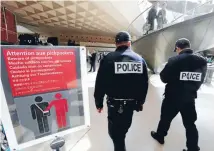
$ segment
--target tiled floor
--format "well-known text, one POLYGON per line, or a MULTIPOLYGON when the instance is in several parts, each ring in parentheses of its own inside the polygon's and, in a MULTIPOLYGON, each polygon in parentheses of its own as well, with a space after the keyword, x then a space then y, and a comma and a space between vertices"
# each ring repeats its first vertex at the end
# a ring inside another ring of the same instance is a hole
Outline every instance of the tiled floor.
MULTIPOLYGON (((133 123, 127 135, 126 144, 127 142, 127 151, 181 151, 185 146, 185 132, 180 115, 177 116, 173 121, 168 135, 166 138, 166 144, 162 146, 156 143, 150 136, 150 131, 156 129, 160 114, 160 107, 162 98, 162 94, 164 90, 164 86, 159 80, 159 76, 152 76, 150 80, 150 85, 146 101, 143 112, 137 113, 134 114, 133 123)), ((106 104, 102 114, 98 114, 96 111, 93 98, 94 84, 96 73, 90 73, 88 76, 89 94, 90 106, 91 124, 91 128, 88 130, 83 130, 75 133, 66 137, 66 146, 61 150, 66 151, 113 151, 112 141, 109 138, 107 131, 107 121, 106 104)), ((201 151, 214 151, 214 87, 210 86, 200 90, 198 100, 197 98, 196 103, 198 114, 197 126, 198 128, 200 137, 199 144, 201 148, 201 151)), ((48 143, 44 143, 31 148, 24 151, 49 151, 48 147, 48 143)))

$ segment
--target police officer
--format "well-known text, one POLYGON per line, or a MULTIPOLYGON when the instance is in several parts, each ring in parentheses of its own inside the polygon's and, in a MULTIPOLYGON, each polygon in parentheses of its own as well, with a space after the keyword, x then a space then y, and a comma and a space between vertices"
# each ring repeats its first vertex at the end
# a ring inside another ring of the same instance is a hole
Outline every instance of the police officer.
POLYGON ((186 136, 187 140, 186 145, 188 149, 182 151, 197 151, 201 149, 198 146, 198 132, 195 123, 197 119, 197 115, 195 107, 195 98, 197 98, 197 92, 204 80, 207 68, 206 60, 202 57, 192 53, 194 52, 190 48, 190 40, 182 38, 176 42, 175 46, 175 50, 179 55, 169 59, 168 62, 163 70, 160 74, 160 79, 161 77, 162 82, 166 83, 165 92, 165 97, 162 104, 160 121, 156 132, 152 131, 151 136, 155 139, 161 144, 164 144, 164 137, 166 136, 173 118, 180 112, 183 120, 183 124, 186 130, 186 136))
POLYGON ((129 33, 125 31, 122 31, 117 34, 115 38, 116 46, 116 51, 108 54, 101 61, 96 80, 94 96, 97 110, 101 113, 103 106, 103 101, 104 95, 107 95, 108 117, 108 126, 109 134, 114 144, 114 151, 126 151, 125 140, 126 134, 131 125, 134 110, 138 111, 142 111, 142 107, 145 101, 146 96, 148 87, 148 80, 147 67, 145 62, 143 58, 131 50, 131 37, 129 33))

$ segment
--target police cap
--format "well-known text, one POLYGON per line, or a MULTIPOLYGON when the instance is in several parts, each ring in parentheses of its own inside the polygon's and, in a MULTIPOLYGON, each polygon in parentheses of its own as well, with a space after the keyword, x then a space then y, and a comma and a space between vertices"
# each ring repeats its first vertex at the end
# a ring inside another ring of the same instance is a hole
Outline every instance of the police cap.
POLYGON ((191 45, 189 40, 185 38, 180 38, 182 39, 178 39, 175 44, 175 47, 174 52, 176 52, 176 47, 181 48, 179 49, 190 48, 191 45))
POLYGON ((122 31, 120 32, 116 35, 115 40, 116 43, 125 42, 131 41, 131 35, 126 31, 122 31))

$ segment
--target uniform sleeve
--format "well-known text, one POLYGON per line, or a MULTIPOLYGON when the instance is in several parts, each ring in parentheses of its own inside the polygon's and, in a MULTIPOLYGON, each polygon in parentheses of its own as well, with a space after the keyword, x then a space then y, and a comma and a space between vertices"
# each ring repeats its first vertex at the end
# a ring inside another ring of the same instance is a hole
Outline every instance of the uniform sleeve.
POLYGON ((142 104, 144 104, 147 94, 148 90, 148 72, 146 63, 144 60, 143 65, 143 80, 142 87, 143 85, 142 92, 143 90, 142 95, 142 104))
POLYGON ((95 100, 96 108, 102 108, 103 106, 103 99, 106 92, 105 93, 106 84, 105 84, 107 79, 104 77, 106 77, 105 68, 104 60, 106 59, 102 59, 100 63, 100 65, 97 75, 95 85, 95 89, 94 96, 95 100))
POLYGON ((173 62, 170 58, 168 62, 169 63, 167 63, 162 71, 161 70, 160 77, 162 82, 164 83, 168 83, 172 80, 173 74, 173 62))

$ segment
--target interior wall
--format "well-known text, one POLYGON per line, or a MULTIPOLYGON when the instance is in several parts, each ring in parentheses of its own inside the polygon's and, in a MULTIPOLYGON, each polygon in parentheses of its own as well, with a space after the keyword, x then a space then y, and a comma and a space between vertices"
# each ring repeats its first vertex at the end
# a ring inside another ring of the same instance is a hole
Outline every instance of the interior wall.
MULTIPOLYGON (((111 44, 113 46, 114 42, 114 38, 112 37, 99 36, 85 35, 68 35, 60 34, 56 35, 55 33, 55 35, 44 33, 39 33, 40 35, 40 41, 41 39, 44 43, 46 41, 48 37, 58 37, 59 44, 62 45, 67 45, 68 39, 73 40, 78 44, 82 43, 82 45, 96 45, 96 46, 98 45, 105 46, 109 44, 111 44)), ((20 34, 25 34, 23 33, 17 33, 20 34)), ((35 34, 33 33, 27 33, 30 34, 35 34)))
POLYGON ((83 42, 90 42, 105 43, 110 43, 110 44, 114 43, 114 38, 112 37, 99 36, 85 35, 74 35, 60 34, 57 36, 59 39, 59 41, 63 43, 63 42, 67 42, 69 39, 74 40, 78 43, 83 42))

